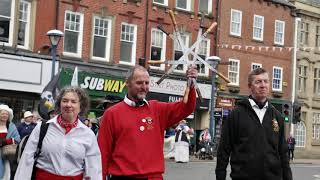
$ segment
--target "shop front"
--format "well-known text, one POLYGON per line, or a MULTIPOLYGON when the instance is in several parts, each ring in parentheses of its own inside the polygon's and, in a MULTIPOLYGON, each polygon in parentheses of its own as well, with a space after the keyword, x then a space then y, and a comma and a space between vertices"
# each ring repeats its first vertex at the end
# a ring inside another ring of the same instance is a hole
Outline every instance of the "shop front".
MULTIPOLYGON (((80 67, 78 73, 78 82, 79 86, 87 90, 91 100, 91 105, 90 114, 98 117, 102 115, 103 109, 99 107, 99 102, 107 95, 115 95, 123 98, 127 92, 127 88, 125 84, 125 76, 116 76, 111 74, 107 74, 100 72, 96 72, 80 67)), ((158 100, 164 102, 173 102, 180 101, 184 93, 186 86, 186 82, 184 81, 170 79, 166 79, 159 85, 155 84, 159 77, 150 76, 150 87, 149 92, 147 96, 147 100, 158 100)), ((199 88, 200 87, 203 98, 202 103, 197 97, 197 103, 196 108, 194 113, 187 118, 191 126, 196 129, 200 129, 205 124, 209 124, 209 109, 210 99, 211 85, 198 83, 199 88)), ((61 68, 59 86, 63 87, 71 84, 72 77, 74 72, 74 67, 67 67, 65 66, 61 68)))
POLYGON ((231 112, 235 105, 235 99, 226 97, 217 97, 216 104, 216 106, 214 114, 216 123, 215 124, 215 139, 216 143, 218 143, 220 142, 222 126, 223 121, 227 119, 227 118, 231 112))
MULTIPOLYGON (((182 98, 184 94, 186 86, 186 81, 177 80, 171 79, 166 79, 160 84, 159 85, 155 82, 160 78, 152 76, 150 78, 150 92, 148 96, 147 95, 148 100, 153 99, 165 102, 172 102, 181 101, 182 98)), ((195 130, 199 129, 206 124, 208 125, 209 123, 209 108, 211 93, 211 85, 207 84, 198 83, 203 99, 202 103, 198 97, 197 100, 196 108, 193 114, 188 117, 187 119, 189 123, 189 126, 193 127, 195 130)))
MULTIPOLYGON (((46 85, 50 80, 51 76, 51 72, 52 62, 47 56, 36 55, 32 55, 26 56, 26 54, 17 55, 0 53, 0 59, 1 63, 0 70, 0 104, 7 104, 14 110, 14 116, 13 123, 19 123, 25 111, 37 111, 37 107, 40 99, 40 95, 42 91, 46 85)), ((56 63, 57 68, 59 65, 59 60, 56 63)))
MULTIPOLYGON (((125 77, 119 77, 97 72, 90 71, 86 71, 86 69, 79 69, 78 74, 78 84, 81 88, 86 89, 89 95, 91 101, 90 108, 90 113, 89 111, 90 116, 97 117, 101 116, 103 113, 103 109, 100 103, 105 97, 107 95, 113 95, 118 96, 124 98, 127 91, 125 84, 125 77)), ((61 68, 59 84, 61 88, 62 87, 70 85, 74 72, 74 68, 63 67, 61 68)))

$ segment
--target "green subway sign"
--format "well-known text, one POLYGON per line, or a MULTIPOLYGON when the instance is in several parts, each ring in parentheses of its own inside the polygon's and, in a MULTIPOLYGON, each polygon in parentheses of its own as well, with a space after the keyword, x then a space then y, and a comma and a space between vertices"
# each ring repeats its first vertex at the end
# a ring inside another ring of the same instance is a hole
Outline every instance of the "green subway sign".
MULTIPOLYGON (((90 96, 94 96, 103 97, 107 94, 121 96, 119 97, 124 97, 127 92, 127 88, 125 85, 125 78, 107 76, 107 75, 99 73, 95 73, 82 71, 78 71, 78 83, 81 88, 86 89, 90 96)), ((74 70, 69 68, 62 68, 60 76, 60 87, 63 87, 71 84, 72 77, 74 72, 74 70)))

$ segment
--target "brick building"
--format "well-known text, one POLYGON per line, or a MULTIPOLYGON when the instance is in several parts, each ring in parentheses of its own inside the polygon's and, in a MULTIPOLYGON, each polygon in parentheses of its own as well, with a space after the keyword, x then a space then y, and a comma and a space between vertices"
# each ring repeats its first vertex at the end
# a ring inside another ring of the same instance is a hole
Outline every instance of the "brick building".
MULTIPOLYGON (((292 10, 293 5, 284 0, 276 0, 268 1, 260 0, 224 1, 202 0, 155 0, 149 1, 131 0, 12 0, 0 2, 0 17, 5 20, 0 26, 3 31, 0 35, 0 59, 7 64, 1 67, 0 91, 1 96, 0 101, 6 103, 15 108, 15 117, 20 117, 23 110, 35 110, 42 90, 50 79, 51 69, 50 43, 46 34, 50 29, 58 29, 65 33, 58 47, 56 74, 59 70, 61 75, 60 86, 69 85, 76 65, 79 70, 79 82, 80 86, 87 89, 92 99, 92 111, 98 115, 102 112, 96 108, 96 99, 101 98, 108 94, 114 94, 123 97, 126 92, 124 84, 126 73, 130 66, 150 60, 175 60, 182 56, 182 50, 176 43, 156 28, 159 24, 168 32, 173 33, 173 26, 168 11, 173 10, 178 24, 178 28, 184 44, 189 47, 196 41, 198 32, 200 28, 200 16, 204 14, 203 26, 207 28, 213 21, 218 21, 218 30, 210 33, 205 40, 201 42, 198 54, 204 59, 210 56, 217 55, 221 57, 222 63, 218 69, 232 81, 228 84, 218 78, 219 87, 217 105, 226 109, 232 109, 234 102, 248 95, 246 76, 252 68, 262 66, 268 70, 272 79, 272 89, 271 100, 280 111, 282 103, 290 101, 292 84, 291 79, 292 71, 294 19, 292 10), (230 62, 229 66, 221 65, 230 62)), ((187 65, 179 65, 167 79, 159 85, 155 83, 169 66, 163 65, 148 65, 151 77, 149 98, 165 101, 177 101, 182 97, 185 86, 184 73, 187 65)), ((194 114, 189 117, 190 125, 198 131, 209 126, 209 107, 211 96, 211 81, 209 68, 199 65, 200 76, 198 82, 204 101, 198 103, 194 114)), ((228 110, 223 115, 228 114, 228 110)))
POLYGON ((221 57, 223 64, 230 64, 227 66, 223 65, 219 65, 219 71, 227 75, 232 82, 228 84, 222 81, 220 82, 218 95, 223 99, 240 100, 249 94, 247 83, 247 78, 250 71, 257 67, 262 67, 269 71, 270 83, 270 88, 271 92, 270 99, 274 106, 281 112, 283 103, 291 101, 292 77, 293 48, 294 22, 293 10, 294 6, 286 1, 282 0, 262 1, 264 0, 245 0, 241 1, 233 0, 229 1, 220 1, 218 16, 219 25, 217 49, 217 55, 221 57))
MULTIPOLYGON (((115 94, 123 97, 126 92, 124 81, 128 68, 135 64, 142 63, 149 59, 158 60, 171 60, 178 59, 182 54, 182 49, 156 27, 161 24, 168 32, 173 33, 173 27, 168 12, 173 9, 185 45, 190 46, 196 41, 199 28, 201 13, 205 14, 204 26, 208 27, 215 19, 213 14, 216 14, 213 1, 181 1, 172 1, 110 0, 97 1, 83 0, 35 0, 29 1, 23 0, 2 1, 0 7, 11 7, 9 13, 5 8, 0 8, 0 16, 6 18, 6 24, 1 26, 6 32, 0 42, 3 47, 1 51, 2 60, 7 59, 11 56, 16 60, 11 62, 4 69, 16 69, 16 71, 7 70, 5 80, 0 80, 3 97, 0 101, 15 107, 16 117, 20 117, 20 112, 26 110, 35 110, 41 91, 50 79, 51 70, 50 43, 46 34, 50 29, 58 29, 65 33, 58 47, 57 65, 61 75, 60 85, 64 86, 70 83, 74 67, 78 65, 79 73, 79 83, 83 88, 87 88, 92 100, 92 110, 98 114, 102 111, 96 108, 95 99, 103 97, 107 94, 115 94), (28 77, 25 73, 30 74, 29 78, 38 77, 36 82, 15 82, 28 77), (21 93, 20 104, 18 108, 15 95, 21 93), (23 48, 19 45, 21 37, 26 37, 23 48), (25 60, 27 64, 22 64, 19 59, 28 57, 33 59, 25 60), (25 24, 25 28, 20 28, 21 24, 25 24), (25 88, 12 88, 16 86, 25 88), (26 107, 25 102, 30 102, 26 107), (32 89, 33 85, 37 87, 32 89), (19 17, 25 18, 20 20, 19 17)), ((147 65, 150 69, 151 79, 150 98, 157 98, 163 101, 177 101, 182 97, 185 86, 184 72, 186 65, 179 66, 172 74, 170 78, 165 80, 162 84, 156 86, 155 81, 161 76, 168 67, 164 65, 147 65)), ((189 117, 196 129, 201 129, 208 124, 209 115, 208 111, 211 94, 211 88, 208 69, 202 65, 200 69, 199 87, 201 87, 204 102, 197 105, 197 109, 193 115, 189 117)), ((208 35, 206 40, 201 43, 199 55, 204 58, 214 55, 215 49, 214 32, 208 35)))

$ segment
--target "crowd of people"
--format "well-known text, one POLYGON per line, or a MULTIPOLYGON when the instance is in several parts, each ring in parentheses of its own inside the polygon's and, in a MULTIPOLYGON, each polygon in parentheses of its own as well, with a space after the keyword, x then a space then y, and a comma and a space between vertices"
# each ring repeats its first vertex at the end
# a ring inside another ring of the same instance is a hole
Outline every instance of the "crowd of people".
MULTIPOLYGON (((154 100, 147 101, 146 96, 149 91, 149 73, 143 66, 135 66, 129 71, 126 81, 128 91, 124 99, 108 95, 103 103, 105 110, 102 117, 81 119, 88 111, 90 100, 85 90, 78 87, 69 86, 62 88, 55 100, 55 108, 48 112, 50 119, 46 121, 41 120, 36 114, 29 111, 24 112, 23 120, 17 128, 12 122, 13 116, 13 109, 4 104, 0 104, 0 147, 17 144, 24 138, 28 138, 16 171, 12 161, 6 159, 0 154, 0 179, 7 180, 13 179, 18 180, 34 179, 39 180, 53 179, 58 180, 80 180, 84 179, 105 180, 163 180, 164 166, 164 159, 163 150, 165 137, 174 135, 174 158, 177 163, 184 163, 189 161, 190 145, 195 136, 194 130, 187 125, 186 117, 194 111, 196 103, 196 93, 194 84, 189 84, 188 101, 170 102, 161 102, 154 100)), ((218 180, 225 180, 227 164, 231 164, 231 176, 233 180, 254 180, 258 179, 287 180, 292 180, 292 175, 289 163, 289 157, 293 160, 294 138, 284 139, 284 125, 280 114, 269 102, 267 98, 269 91, 269 79, 268 74, 262 67, 252 71, 249 75, 248 84, 251 94, 248 98, 239 103, 228 118, 223 122, 222 133, 217 156, 216 176, 218 180), (291 150, 288 155, 288 143, 291 150)), ((209 142, 213 141, 207 127, 199 134, 199 142, 209 142)), ((197 78, 198 74, 196 67, 189 67, 186 72, 186 78, 197 78)))

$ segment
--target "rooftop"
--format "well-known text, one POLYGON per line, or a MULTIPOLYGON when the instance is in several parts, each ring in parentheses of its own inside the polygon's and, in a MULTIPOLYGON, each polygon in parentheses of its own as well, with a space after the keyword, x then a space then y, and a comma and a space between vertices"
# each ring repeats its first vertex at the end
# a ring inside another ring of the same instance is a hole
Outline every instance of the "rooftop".
MULTIPOLYGON (((270 1, 274 3, 280 4, 291 7, 292 8, 296 7, 291 3, 287 1, 289 0, 267 0, 265 1, 270 1)), ((312 0, 315 1, 320 1, 318 0, 312 0)))

